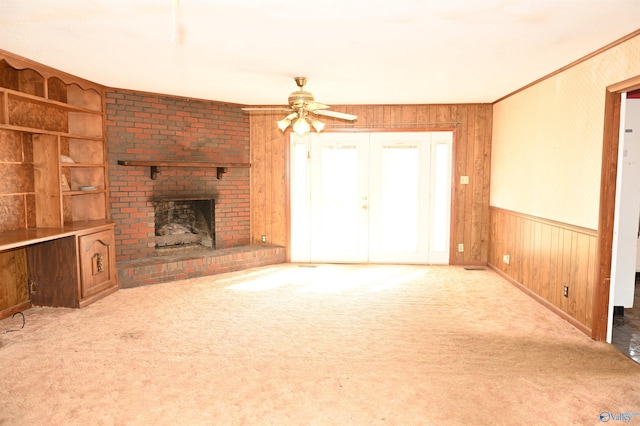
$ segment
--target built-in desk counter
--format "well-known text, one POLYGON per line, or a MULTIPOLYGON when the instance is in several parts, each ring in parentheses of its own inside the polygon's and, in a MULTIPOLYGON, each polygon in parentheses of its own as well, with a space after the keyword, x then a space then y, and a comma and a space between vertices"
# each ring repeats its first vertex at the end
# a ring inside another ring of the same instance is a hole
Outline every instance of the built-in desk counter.
POLYGON ((0 299, 6 306, 0 305, 0 319, 34 305, 81 308, 119 289, 115 261, 115 223, 101 220, 95 221, 76 222, 60 228, 36 228, 17 230, 0 233, 0 264, 3 268, 0 283, 0 299))

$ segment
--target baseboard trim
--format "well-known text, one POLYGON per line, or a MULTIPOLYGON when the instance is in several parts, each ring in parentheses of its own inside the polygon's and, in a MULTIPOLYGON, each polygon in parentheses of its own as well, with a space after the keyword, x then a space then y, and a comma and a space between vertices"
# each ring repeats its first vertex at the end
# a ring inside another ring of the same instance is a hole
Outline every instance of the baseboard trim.
POLYGON ((7 318, 11 316, 17 312, 20 312, 28 309, 31 308, 32 304, 30 300, 19 303, 19 304, 12 306, 0 311, 0 320, 3 319, 7 318))
POLYGON ((520 290, 552 312, 568 322, 575 327, 591 338, 592 338, 592 329, 588 327, 557 307, 528 288, 503 272, 492 264, 488 262, 487 266, 503 278, 520 290))

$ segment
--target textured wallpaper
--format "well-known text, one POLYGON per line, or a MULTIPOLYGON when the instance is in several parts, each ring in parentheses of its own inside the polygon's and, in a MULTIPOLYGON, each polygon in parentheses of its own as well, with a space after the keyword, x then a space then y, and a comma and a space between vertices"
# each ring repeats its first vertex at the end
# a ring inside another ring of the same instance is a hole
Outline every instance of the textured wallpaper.
POLYGON ((604 118, 605 94, 607 86, 640 75, 640 35, 631 39, 508 98, 494 105, 490 205, 586 228, 597 229, 599 204, 601 158, 604 118))

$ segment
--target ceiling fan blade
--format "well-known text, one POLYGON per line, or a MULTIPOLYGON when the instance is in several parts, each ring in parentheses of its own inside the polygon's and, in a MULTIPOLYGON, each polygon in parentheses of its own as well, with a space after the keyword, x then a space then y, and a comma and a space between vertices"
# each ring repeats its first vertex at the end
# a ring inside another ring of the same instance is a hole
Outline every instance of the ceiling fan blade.
POLYGON ((305 108, 309 110, 310 111, 320 110, 329 108, 329 105, 324 104, 317 102, 313 101, 305 104, 305 108))
POLYGON ((347 120, 356 120, 357 116, 351 114, 333 111, 317 110, 319 111, 313 111, 311 112, 318 115, 322 115, 335 118, 347 120))
POLYGON ((241 108, 244 111, 291 111, 291 109, 286 107, 245 107, 241 108))

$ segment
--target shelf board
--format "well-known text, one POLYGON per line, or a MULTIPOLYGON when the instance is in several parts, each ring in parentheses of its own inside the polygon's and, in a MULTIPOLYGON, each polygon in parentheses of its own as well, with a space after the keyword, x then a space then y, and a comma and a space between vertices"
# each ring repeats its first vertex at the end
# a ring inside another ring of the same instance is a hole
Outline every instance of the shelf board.
POLYGON ((107 191, 104 189, 97 189, 93 190, 65 190, 61 192, 63 196, 76 195, 82 195, 100 193, 104 193, 107 191))
POLYGON ((0 129, 3 129, 36 134, 45 134, 63 137, 73 139, 87 140, 96 141, 103 141, 103 138, 100 136, 94 136, 75 134, 64 132, 48 130, 34 128, 9 124, 0 123, 0 129))
POLYGON ((105 164, 97 163, 74 163, 60 162, 60 166, 63 167, 69 167, 90 168, 103 168, 107 166, 105 164))
POLYGON ((51 106, 69 111, 70 112, 77 112, 95 114, 101 115, 102 111, 99 109, 92 109, 85 107, 62 102, 42 97, 21 92, 6 88, 1 88, 0 90, 7 93, 10 98, 26 100, 25 101, 35 103, 47 106, 51 106))
POLYGON ((157 175, 159 172, 158 167, 176 167, 199 168, 213 168, 217 169, 217 178, 221 179, 223 174, 227 172, 227 168, 250 168, 250 163, 221 163, 197 161, 188 162, 182 161, 158 161, 136 160, 117 160, 117 165, 128 166, 137 166, 150 167, 151 179, 156 179, 157 175))

